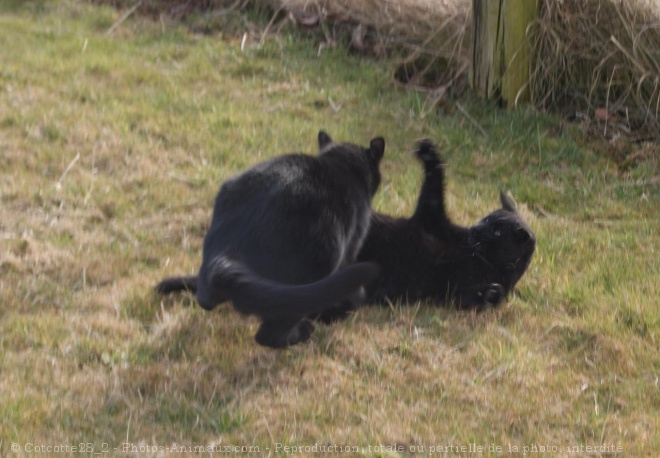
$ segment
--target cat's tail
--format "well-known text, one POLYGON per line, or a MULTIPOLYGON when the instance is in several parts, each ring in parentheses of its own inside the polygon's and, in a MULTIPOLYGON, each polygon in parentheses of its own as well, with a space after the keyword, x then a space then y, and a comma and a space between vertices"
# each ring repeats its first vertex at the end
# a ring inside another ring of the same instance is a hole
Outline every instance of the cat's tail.
POLYGON ((360 295, 363 286, 377 277, 381 271, 379 265, 371 262, 363 262, 350 265, 314 283, 300 285, 286 284, 267 279, 255 273, 243 263, 224 256, 220 256, 214 260, 209 277, 210 287, 219 291, 225 297, 233 302, 235 308, 241 313, 258 315, 263 319, 302 317, 323 312, 347 299, 354 300, 360 295))
POLYGON ((172 277, 164 279, 157 285, 155 289, 158 294, 165 295, 176 292, 188 291, 194 294, 197 292, 197 276, 181 276, 177 277, 172 277))

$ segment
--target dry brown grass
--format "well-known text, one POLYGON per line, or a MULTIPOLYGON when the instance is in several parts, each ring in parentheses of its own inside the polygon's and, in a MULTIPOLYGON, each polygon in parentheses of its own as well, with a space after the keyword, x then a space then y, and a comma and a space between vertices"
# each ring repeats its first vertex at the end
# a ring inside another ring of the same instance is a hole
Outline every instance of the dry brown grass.
POLYGON ((402 46, 421 50, 432 55, 443 55, 446 51, 464 58, 466 50, 465 32, 469 22, 470 2, 463 0, 430 1, 426 0, 363 0, 359 1, 341 0, 275 0, 278 5, 297 16, 317 15, 319 20, 342 24, 361 24, 375 31, 382 47, 402 46))
POLYGON ((531 91, 534 103, 540 106, 562 105, 567 99, 577 101, 576 106, 586 110, 592 115, 597 107, 603 107, 610 113, 620 118, 620 123, 629 130, 634 130, 649 122, 657 129, 660 121, 660 14, 656 4, 645 2, 584 1, 570 2, 545 1, 543 5, 535 46, 537 58, 532 74, 531 91))

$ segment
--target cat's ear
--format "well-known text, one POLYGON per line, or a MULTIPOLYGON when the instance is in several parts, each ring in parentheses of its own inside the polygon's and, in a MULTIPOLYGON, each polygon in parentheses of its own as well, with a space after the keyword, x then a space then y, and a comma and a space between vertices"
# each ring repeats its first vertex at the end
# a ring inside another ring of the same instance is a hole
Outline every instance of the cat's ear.
POLYGON ((325 131, 321 130, 320 132, 319 130, 318 137, 319 149, 322 149, 329 144, 332 143, 332 139, 325 131))
POLYGON ((385 143, 384 139, 381 137, 376 137, 370 141, 370 146, 368 151, 370 155, 376 162, 380 162, 380 161, 384 155, 385 143))
POLYGON ((502 191, 500 191, 500 199, 503 209, 512 212, 516 213, 516 204, 514 200, 509 196, 502 191))

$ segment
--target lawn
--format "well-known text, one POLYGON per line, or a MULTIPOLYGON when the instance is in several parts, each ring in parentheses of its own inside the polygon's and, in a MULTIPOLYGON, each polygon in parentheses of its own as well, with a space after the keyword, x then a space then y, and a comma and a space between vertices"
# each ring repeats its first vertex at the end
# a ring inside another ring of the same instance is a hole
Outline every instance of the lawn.
POLYGON ((468 96, 442 110, 429 110, 423 96, 394 84, 391 59, 362 58, 340 47, 329 48, 291 28, 266 37, 236 31, 264 27, 270 18, 251 13, 234 17, 234 30, 199 35, 184 24, 135 15, 118 24, 123 12, 81 1, 0 1, 0 456, 46 453, 73 457, 93 451, 132 456, 208 456, 214 454, 407 456, 414 453, 439 456, 660 456, 660 202, 658 145, 629 145, 631 161, 621 168, 607 152, 607 143, 586 138, 580 126, 526 107, 506 112, 468 96), (475 314, 420 303, 365 307, 344 323, 318 327, 310 342, 280 351, 260 347, 252 340, 259 322, 239 316, 228 304, 206 313, 187 295, 159 298, 152 289, 164 276, 196 272, 215 194, 223 180, 268 157, 292 151, 315 153, 318 129, 327 130, 335 139, 365 144, 377 134, 386 137, 383 182, 373 204, 379 211, 407 216, 413 209, 423 173, 411 153, 415 140, 426 136, 437 142, 447 162, 448 211, 456 221, 467 226, 498 206, 499 189, 511 192, 538 239, 536 255, 514 294, 498 309, 475 314))

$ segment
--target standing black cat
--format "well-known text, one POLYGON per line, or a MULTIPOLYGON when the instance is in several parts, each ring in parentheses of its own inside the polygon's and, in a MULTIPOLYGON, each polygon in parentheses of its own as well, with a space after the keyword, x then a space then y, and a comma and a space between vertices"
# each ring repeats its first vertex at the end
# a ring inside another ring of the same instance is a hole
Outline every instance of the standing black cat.
POLYGON ((382 302, 400 300, 414 301, 427 298, 443 303, 453 303, 461 308, 480 308, 488 304, 497 305, 510 292, 526 270, 535 250, 536 240, 534 234, 517 212, 514 203, 500 192, 502 208, 492 212, 472 227, 463 227, 453 224, 446 213, 444 203, 444 164, 438 156, 435 146, 426 139, 418 144, 416 155, 424 164, 425 176, 415 212, 410 218, 396 218, 378 213, 374 213, 368 236, 358 256, 358 262, 377 262, 382 269, 379 277, 367 287, 369 302, 382 302))
POLYGON ((231 301, 238 312, 260 316, 262 322, 256 336, 257 343, 271 347, 283 347, 307 340, 315 328, 307 317, 338 305, 344 308, 355 308, 364 297, 363 285, 374 279, 380 270, 373 262, 353 263, 368 231, 371 211, 370 202, 380 183, 379 163, 384 153, 384 140, 380 137, 372 139, 368 148, 348 143, 334 143, 325 132, 320 132, 318 138, 320 149, 319 155, 290 154, 269 160, 253 167, 223 184, 216 198, 211 224, 204 241, 202 264, 197 277, 176 277, 163 280, 156 288, 162 294, 185 289, 195 291, 200 305, 208 311, 224 301, 231 301))

